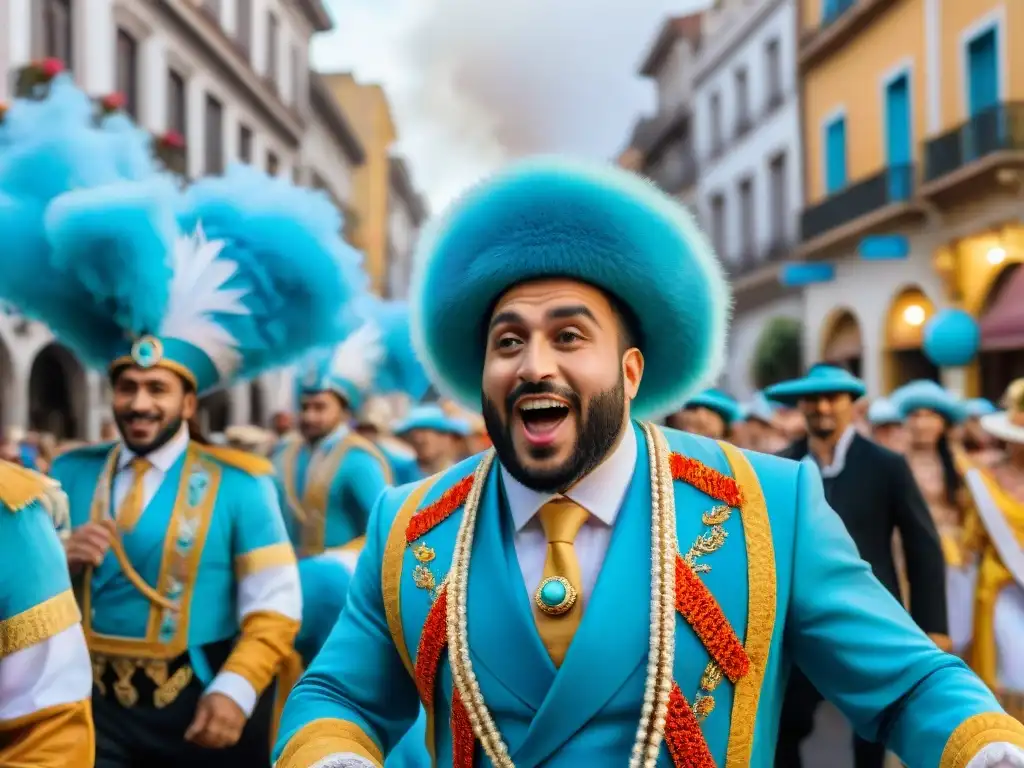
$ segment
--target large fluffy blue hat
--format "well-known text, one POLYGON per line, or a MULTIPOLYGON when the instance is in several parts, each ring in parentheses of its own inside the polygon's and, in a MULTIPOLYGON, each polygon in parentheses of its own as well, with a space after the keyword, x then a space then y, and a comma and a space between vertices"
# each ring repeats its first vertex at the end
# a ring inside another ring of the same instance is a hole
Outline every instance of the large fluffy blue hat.
POLYGON ((638 321, 646 370, 632 410, 639 418, 653 418, 678 410, 690 397, 716 378, 722 364, 731 300, 719 262, 689 213, 678 203, 635 174, 613 167, 590 167, 559 159, 539 159, 518 164, 471 189, 423 234, 416 254, 410 298, 414 345, 430 377, 441 392, 464 406, 479 407, 487 322, 496 300, 517 284, 545 278, 572 278, 602 289, 626 306, 638 321))
POLYGON ((829 394, 848 394, 856 400, 865 394, 866 388, 863 382, 847 370, 837 366, 822 364, 813 365, 804 377, 775 384, 765 389, 766 396, 788 406, 795 405, 801 398, 829 394))
POLYGON ((470 426, 465 421, 447 415, 441 407, 437 405, 430 404, 413 407, 405 418, 393 427, 393 433, 399 436, 414 430, 429 430, 464 437, 471 433, 470 426))
POLYGON ((987 399, 979 397, 968 399, 963 405, 966 418, 979 418, 997 413, 999 410, 994 403, 987 399))
POLYGON ((689 400, 686 404, 686 408, 700 407, 708 409, 719 415, 727 425, 742 419, 744 414, 743 410, 737 401, 717 388, 709 388, 689 400))
POLYGON ((314 350, 298 365, 295 379, 297 400, 303 396, 323 392, 333 392, 341 397, 352 410, 360 409, 364 398, 372 388, 377 369, 385 355, 380 329, 373 322, 365 322, 342 342, 329 350, 314 350))
POLYGON ((965 418, 966 412, 963 403, 950 392, 932 380, 917 380, 907 384, 893 392, 890 397, 904 419, 916 410, 929 410, 937 413, 951 424, 957 424, 965 418))
POLYGON ((200 393, 252 377, 289 362, 308 349, 336 342, 340 335, 339 310, 352 298, 344 263, 347 254, 338 234, 339 217, 325 196, 267 176, 249 167, 232 167, 225 176, 200 180, 183 195, 164 177, 71 191, 56 198, 48 207, 45 224, 49 248, 36 260, 6 259, 5 273, 32 277, 60 297, 60 301, 36 301, 36 294, 8 297, 24 313, 43 322, 88 365, 113 370, 129 365, 170 368, 192 383, 200 393))
POLYGON ((867 414, 867 422, 873 426, 882 426, 890 424, 898 424, 902 422, 903 418, 897 407, 893 403, 890 399, 882 398, 876 398, 869 406, 867 414))

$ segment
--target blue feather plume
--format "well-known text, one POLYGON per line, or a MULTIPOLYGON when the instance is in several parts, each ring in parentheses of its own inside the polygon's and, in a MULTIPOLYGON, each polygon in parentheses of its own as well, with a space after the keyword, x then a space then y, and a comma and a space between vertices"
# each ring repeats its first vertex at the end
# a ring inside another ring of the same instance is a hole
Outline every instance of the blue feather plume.
POLYGON ((420 401, 430 388, 430 381, 424 368, 417 357, 413 346, 410 325, 410 313, 407 303, 399 301, 385 301, 377 299, 364 309, 368 319, 376 324, 381 331, 382 341, 386 351, 384 360, 377 370, 375 389, 379 392, 386 394, 398 392, 408 395, 414 403, 420 401))

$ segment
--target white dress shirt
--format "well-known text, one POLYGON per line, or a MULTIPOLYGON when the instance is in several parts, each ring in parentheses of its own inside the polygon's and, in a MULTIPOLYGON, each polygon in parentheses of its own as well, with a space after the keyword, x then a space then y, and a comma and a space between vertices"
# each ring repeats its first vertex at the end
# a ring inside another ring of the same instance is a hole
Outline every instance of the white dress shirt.
MULTIPOLYGON (((147 470, 143 480, 143 509, 152 501, 164 479, 186 449, 189 441, 188 427, 183 424, 176 435, 164 445, 143 457, 153 465, 147 470)), ((135 473, 130 464, 137 456, 128 446, 123 444, 118 459, 117 473, 114 480, 112 490, 112 511, 115 516, 119 513, 121 506, 133 483, 135 473)))
MULTIPOLYGON (((582 599, 584 606, 595 585, 606 555, 614 524, 634 474, 637 452, 636 435, 630 426, 624 432, 622 440, 606 460, 563 495, 587 510, 590 516, 577 535, 574 545, 582 576, 582 599)), ((559 495, 530 489, 518 482, 502 466, 501 471, 506 497, 515 527, 514 546, 531 605, 534 593, 542 580, 547 551, 547 540, 537 514, 543 505, 559 495)))

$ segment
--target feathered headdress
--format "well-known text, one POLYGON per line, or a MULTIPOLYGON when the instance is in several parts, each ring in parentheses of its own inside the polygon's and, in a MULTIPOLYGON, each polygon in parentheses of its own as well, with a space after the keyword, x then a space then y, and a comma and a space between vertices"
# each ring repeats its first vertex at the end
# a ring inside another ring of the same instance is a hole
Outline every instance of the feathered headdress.
POLYGON ((431 385, 425 370, 417 358, 411 336, 409 307, 405 302, 376 300, 364 310, 381 330, 382 341, 386 354, 377 371, 374 389, 383 394, 404 394, 413 404, 421 401, 431 385))
POLYGON ((306 395, 321 392, 334 392, 344 399, 351 409, 358 411, 366 394, 371 390, 378 367, 386 356, 380 328, 374 322, 365 322, 332 350, 319 350, 311 353, 298 369, 295 382, 297 400, 306 395))
POLYGON ((309 349, 337 342, 341 334, 340 311, 353 297, 336 212, 324 195, 295 187, 247 167, 231 167, 225 176, 201 180, 183 194, 165 177, 68 192, 52 202, 46 213, 46 234, 50 248, 34 267, 40 283, 59 288, 62 305, 33 301, 31 296, 10 298, 26 314, 46 323, 60 340, 88 364, 114 371, 126 366, 165 367, 179 373, 201 393, 256 376, 269 369, 285 365, 309 349))

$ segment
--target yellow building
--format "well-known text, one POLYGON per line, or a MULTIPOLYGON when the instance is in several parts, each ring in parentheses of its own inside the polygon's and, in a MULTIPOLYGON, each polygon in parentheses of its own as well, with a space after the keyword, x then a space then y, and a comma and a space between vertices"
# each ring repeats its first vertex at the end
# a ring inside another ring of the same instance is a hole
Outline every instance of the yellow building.
MULTIPOLYGON (((800 257, 810 261, 833 262, 835 280, 806 288, 805 299, 808 356, 851 362, 876 395, 912 378, 935 375, 967 394, 996 394, 1015 365, 987 334, 993 285, 1018 290, 1024 307, 1024 272, 1017 281, 996 278, 1024 261, 1024 8, 1023 0, 800 0, 800 41, 798 58, 802 87, 805 200, 800 257), (935 371, 920 352, 922 331, 931 313, 947 306, 960 306, 982 319, 984 354, 965 378, 953 371, 935 371), (866 235, 903 235, 910 251, 904 255, 860 252, 866 235)), ((1020 347, 1024 351, 1024 312, 1020 312, 1020 347)))
POLYGON ((386 95, 379 85, 358 83, 351 74, 324 74, 328 87, 346 115, 365 150, 366 160, 355 169, 353 181, 353 203, 355 223, 350 229, 352 244, 364 253, 366 270, 374 293, 384 293, 388 271, 388 255, 390 151, 398 136, 386 95))

